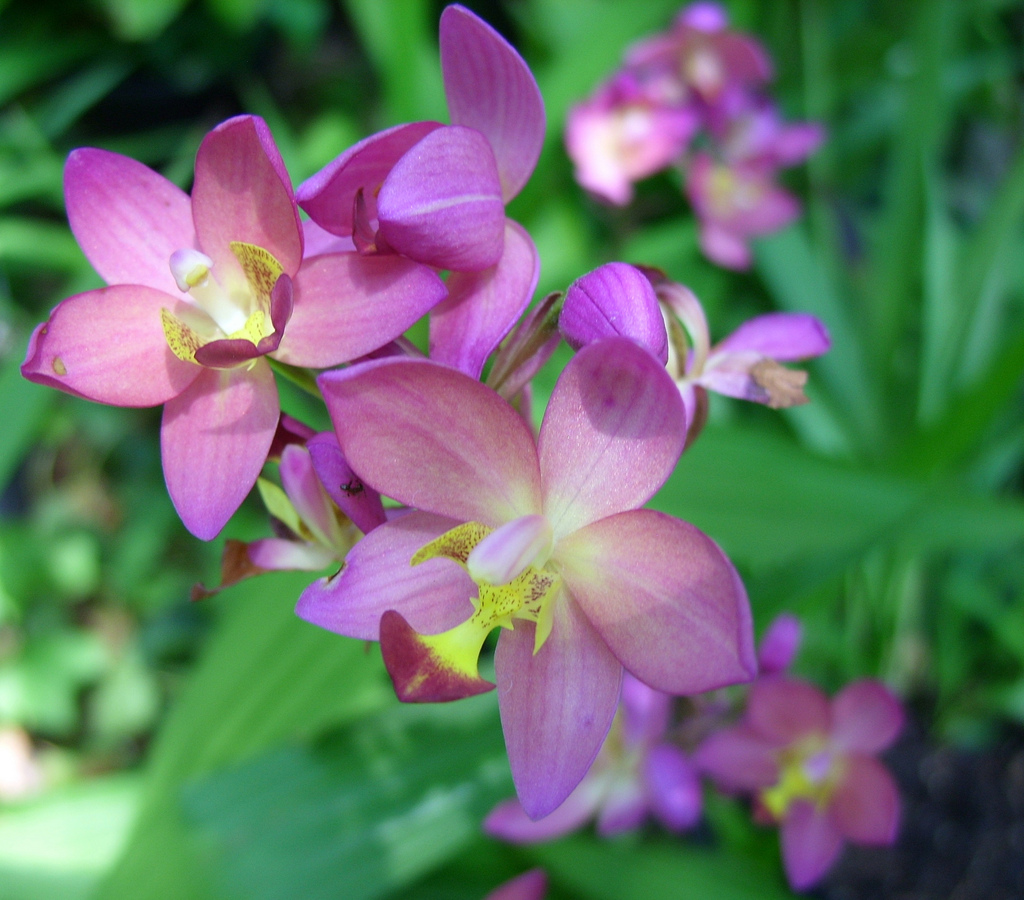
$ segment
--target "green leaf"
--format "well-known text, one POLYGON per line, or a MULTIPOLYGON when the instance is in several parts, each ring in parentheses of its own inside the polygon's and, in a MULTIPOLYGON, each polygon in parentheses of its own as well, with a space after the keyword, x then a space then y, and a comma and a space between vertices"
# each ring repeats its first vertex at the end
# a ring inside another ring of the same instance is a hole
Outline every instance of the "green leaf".
POLYGON ((18 352, 11 353, 3 362, 0 372, 0 420, 5 424, 0 433, 0 491, 6 486, 28 452, 58 395, 56 391, 28 382, 20 373, 20 362, 24 357, 24 350, 20 348, 18 352))
POLYGON ((782 873, 748 854, 741 856, 703 848, 690 847, 680 842, 636 843, 575 837, 529 848, 528 855, 547 870, 553 884, 565 887, 586 900, 759 900, 793 900, 793 895, 783 886, 782 873))
POLYGON ((103 0, 103 5, 112 22, 115 31, 121 38, 131 41, 148 40, 157 37, 179 13, 188 0, 103 0))
POLYGON ((236 585, 219 595, 217 603, 228 609, 195 669, 187 687, 168 716, 152 750, 145 803, 127 851, 98 897, 161 898, 196 897, 204 882, 191 839, 182 822, 177 801, 183 781, 244 761, 283 743, 316 734, 326 727, 350 721, 395 701, 378 659, 365 653, 363 643, 339 637, 296 618, 293 611, 295 599, 310 579, 302 573, 274 573, 236 585))
POLYGON ((0 812, 0 883, 4 900, 86 900, 95 884, 115 858, 128 832, 137 805, 141 779, 136 775, 119 775, 83 783, 51 794, 22 806, 0 812))
POLYGON ((477 836, 481 819, 500 800, 512 793, 494 695, 453 705, 393 709, 372 719, 358 722, 313 749, 291 747, 267 754, 241 767, 216 773, 187 786, 184 801, 186 813, 205 845, 210 846, 228 896, 258 900, 297 895, 309 900, 368 900, 408 884, 452 858, 477 836))

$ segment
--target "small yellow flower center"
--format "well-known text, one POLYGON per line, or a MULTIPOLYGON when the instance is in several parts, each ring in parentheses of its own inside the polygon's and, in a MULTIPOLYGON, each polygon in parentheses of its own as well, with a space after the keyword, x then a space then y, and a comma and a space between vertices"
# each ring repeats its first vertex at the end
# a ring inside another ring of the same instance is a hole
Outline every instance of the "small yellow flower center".
POLYGON ((782 820, 793 803, 799 800, 805 800, 814 804, 820 809, 827 805, 843 774, 844 764, 842 757, 835 753, 820 736, 813 736, 794 746, 783 750, 779 757, 780 778, 776 784, 762 791, 760 798, 765 807, 775 819, 782 820))

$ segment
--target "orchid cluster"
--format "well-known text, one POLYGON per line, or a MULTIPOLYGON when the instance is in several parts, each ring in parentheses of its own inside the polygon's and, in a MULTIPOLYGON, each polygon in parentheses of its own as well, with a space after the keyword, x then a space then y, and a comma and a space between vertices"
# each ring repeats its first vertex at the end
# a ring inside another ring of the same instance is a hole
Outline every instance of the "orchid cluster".
POLYGON ((497 806, 484 821, 484 831, 501 840, 520 844, 546 841, 574 831, 595 818, 597 834, 606 837, 638 828, 650 813, 668 830, 681 833, 698 825, 702 812, 701 775, 726 794, 749 794, 757 823, 780 826, 783 863, 791 887, 805 891, 819 882, 839 856, 845 841, 876 847, 895 841, 900 805, 896 782, 875 756, 893 743, 903 724, 903 710, 897 698, 879 682, 861 679, 848 685, 830 701, 817 687, 786 674, 800 644, 801 625, 793 615, 781 615, 768 627, 758 648, 759 675, 738 703, 721 693, 687 698, 685 709, 672 697, 625 675, 618 716, 592 769, 560 807, 538 821, 530 818, 515 797, 497 806))
MULTIPOLYGON (((161 453, 168 493, 185 526, 199 539, 214 539, 255 486, 270 515, 275 535, 249 544, 227 541, 223 584, 276 568, 330 573, 310 583, 297 602, 299 617, 343 636, 377 643, 400 701, 447 702, 495 689, 517 800, 488 819, 489 829, 524 836, 561 833, 595 815, 605 834, 636 826, 649 811, 674 831, 689 828, 700 816, 699 765, 671 739, 673 697, 702 695, 758 676, 750 603, 735 567, 713 540, 692 525, 646 507, 704 426, 710 390, 779 408, 803 401, 805 375, 781 364, 820 355, 830 347, 826 327, 811 315, 775 314, 757 317, 714 346, 698 298, 659 271, 608 263, 531 307, 540 265, 532 238, 505 210, 534 170, 544 140, 545 112, 535 79, 514 48, 463 6, 448 6, 440 19, 441 61, 451 123, 417 122, 390 128, 358 143, 295 189, 265 121, 247 114, 217 125, 199 146, 191 196, 139 162, 101 149, 76 149, 66 163, 65 192, 71 230, 107 286, 64 299, 32 334, 22 372, 28 379, 92 401, 125 407, 163 406, 161 453), (321 434, 281 412, 276 378, 290 379, 324 402, 333 428, 321 434), (531 381, 563 338, 575 352, 557 380, 538 429, 533 426, 531 381), (423 353, 402 335, 429 314, 429 345, 423 353)), ((835 834, 855 840, 882 835, 851 812, 844 787, 852 773, 878 773, 865 758, 883 739, 856 740, 858 703, 837 700, 790 727, 756 731, 764 764, 756 786, 763 808, 788 824, 791 815, 817 822, 841 808, 835 834)), ((746 90, 765 80, 755 44, 714 25, 715 8, 703 3, 686 11, 671 38, 643 45, 631 57, 669 93, 685 48, 688 102, 731 134, 744 115, 752 129, 768 114, 746 90)), ((779 159, 779 130, 760 144, 761 158, 779 159)), ((532 897, 543 887, 539 875, 524 886, 532 897)), ((749 705, 770 690, 762 676, 749 705)), ((776 666, 761 648, 761 673, 776 666)), ((737 132, 729 146, 754 146, 737 132)))
POLYGON ((627 51, 622 67, 570 112, 564 138, 579 184, 612 205, 627 205, 633 197, 633 183, 673 166, 683 171, 686 194, 698 218, 700 248, 709 259, 726 268, 745 269, 752 262, 748 239, 780 229, 799 215, 799 201, 776 183, 779 169, 800 163, 817 148, 824 136, 821 126, 811 123, 785 124, 766 88, 772 77, 771 59, 755 38, 731 29, 724 9, 718 3, 700 1, 683 8, 668 31, 640 41, 627 51))

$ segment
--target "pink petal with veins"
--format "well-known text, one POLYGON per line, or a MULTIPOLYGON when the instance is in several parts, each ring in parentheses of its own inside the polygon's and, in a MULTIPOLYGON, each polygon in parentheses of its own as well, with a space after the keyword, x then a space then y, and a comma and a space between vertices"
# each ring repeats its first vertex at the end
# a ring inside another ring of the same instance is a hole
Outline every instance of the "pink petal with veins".
POLYGON ((343 452, 350 465, 369 485, 409 506, 464 521, 476 520, 491 527, 540 511, 540 477, 532 432, 510 406, 491 389, 459 372, 427 360, 390 357, 322 374, 318 380, 343 452))
POLYGON ((513 327, 530 302, 539 277, 540 263, 536 248, 525 229, 511 220, 506 220, 504 250, 497 265, 481 272, 452 272, 446 283, 449 296, 433 310, 430 321, 430 357, 478 379, 487 359, 513 327))
POLYGON ((21 372, 28 379, 93 401, 119 406, 143 407, 159 405, 180 394, 200 375, 201 368, 174 355, 168 346, 161 322, 160 308, 179 313, 187 306, 166 293, 142 285, 118 285, 72 296, 59 303, 46 322, 36 328, 31 337, 21 372))
POLYGON ((144 285, 179 298, 180 294, 169 267, 170 255, 177 250, 197 246, 190 199, 186 193, 162 176, 135 160, 105 150, 83 148, 72 151, 67 160, 64 172, 65 200, 70 227, 88 260, 107 283, 144 285))
POLYGON ((276 384, 270 367, 261 359, 250 369, 205 369, 183 393, 167 402, 164 409, 161 431, 161 447, 165 480, 173 503, 187 529, 201 540, 210 540, 218 534, 251 490, 267 457, 278 424, 279 408, 276 384))
POLYGON ((638 507, 647 501, 663 483, 677 463, 685 438, 685 411, 677 387, 662 365, 649 353, 627 338, 603 338, 581 349, 563 371, 554 390, 543 421, 538 442, 544 488, 544 510, 558 538, 607 515, 638 507))
POLYGON ((736 571, 717 545, 692 525, 653 510, 631 510, 599 520, 561 539, 554 554, 569 591, 614 654, 633 675, 657 690, 680 695, 694 694, 753 679, 756 673, 752 620, 746 594, 736 571))
POLYGON ((713 348, 713 355, 728 352, 753 352, 780 362, 793 361, 819 356, 828 351, 831 344, 829 334, 824 324, 813 315, 801 313, 770 313, 755 317, 745 322, 713 348))
POLYGON ((564 595, 555 601, 553 630, 539 651, 534 655, 535 626, 530 621, 516 622, 515 631, 502 630, 494 659, 501 717, 512 775, 521 804, 530 818, 543 818, 562 804, 583 778, 604 742, 617 708, 622 667, 572 600, 564 595))
POLYGON ((376 200, 380 233, 395 252, 430 266, 457 271, 480 271, 495 265, 501 257, 504 244, 505 214, 496 164, 491 147, 480 132, 460 126, 448 126, 432 132, 410 149, 395 165, 384 181, 376 200))
POLYGON ((450 5, 443 11, 440 22, 440 51, 445 90, 452 123, 472 127, 486 137, 494 151, 502 187, 502 197, 506 203, 519 193, 534 170, 543 145, 545 130, 545 115, 542 97, 532 73, 517 52, 489 25, 461 5, 450 5))

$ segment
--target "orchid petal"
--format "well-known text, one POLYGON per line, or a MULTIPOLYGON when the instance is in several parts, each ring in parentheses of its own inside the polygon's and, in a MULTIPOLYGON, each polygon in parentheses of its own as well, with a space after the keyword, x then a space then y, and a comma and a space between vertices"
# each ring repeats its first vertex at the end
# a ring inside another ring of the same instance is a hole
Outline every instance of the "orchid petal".
POLYGON ((239 264, 230 246, 232 242, 249 243, 270 253, 288 275, 294 275, 301 263, 303 247, 302 228, 289 177, 266 123, 257 116, 237 116, 219 125, 206 136, 197 152, 192 200, 193 215, 200 248, 214 260, 214 273, 223 287, 240 276, 239 264))
POLYGON ((814 734, 825 735, 831 726, 828 700, 822 692, 807 682, 780 676, 770 679, 763 679, 756 682, 751 688, 748 701, 747 720, 752 728, 765 739, 780 746, 791 744, 806 736, 814 734))
POLYGON ((758 663, 761 674, 772 674, 782 672, 788 669, 800 645, 802 633, 801 621, 793 614, 781 614, 771 622, 763 635, 758 648, 758 663))
POLYGON ((673 694, 693 694, 752 679, 756 674, 752 620, 746 594, 733 566, 713 541, 692 525, 653 510, 632 510, 598 520, 560 540, 555 557, 568 589, 613 653, 633 675, 653 688, 673 694))
POLYGON ((784 867, 791 887, 796 890, 804 890, 819 882, 835 861, 842 848, 842 838, 827 812, 806 801, 796 801, 781 826, 781 842, 784 867))
POLYGON ((350 637, 374 641, 379 640, 380 619, 387 610, 397 610, 419 633, 441 633, 456 626, 472 614, 473 608, 470 598, 476 594, 476 587, 462 568, 448 560, 434 559, 412 567, 411 558, 419 549, 457 524, 454 520, 413 510, 365 534, 350 551, 339 574, 313 582, 300 596, 296 609, 298 617, 328 630, 350 637))
POLYGON ((577 786, 563 803, 548 815, 536 820, 529 818, 517 798, 506 800, 493 809, 484 820, 482 827, 485 833, 514 844, 527 844, 545 842, 572 832, 579 828, 597 813, 605 785, 605 779, 593 776, 593 769, 577 786))
POLYGON ((430 132, 443 126, 437 122, 424 121, 399 125, 373 135, 357 143, 299 186, 296 195, 300 206, 318 226, 333 234, 350 239, 353 228, 353 212, 356 195, 361 189, 370 207, 368 211, 371 218, 376 218, 376 194, 379 187, 399 159, 430 132))
POLYGON ((498 641, 495 660, 501 718, 512 775, 520 802, 529 817, 537 819, 553 812, 582 780, 598 753, 614 718, 619 694, 622 668, 573 601, 564 595, 555 602, 553 630, 539 651, 534 654, 535 628, 532 622, 516 620, 515 631, 503 631, 498 641))
POLYGON ((465 375, 431 361, 392 357, 322 374, 318 381, 345 457, 356 472, 373 487, 407 505, 464 521, 478 521, 491 527, 540 510, 540 479, 534 442, 528 427, 509 405, 494 392, 465 375))
POLYGON ((540 263, 536 247, 526 231, 512 220, 505 220, 504 252, 496 265, 481 272, 453 272, 446 282, 449 296, 432 311, 430 322, 430 355, 432 359, 463 371, 473 378, 478 378, 487 359, 513 327, 529 304, 539 279, 540 263))
POLYGON ((891 775, 881 763, 869 756, 853 755, 845 760, 846 768, 843 778, 832 797, 829 807, 836 825, 844 838, 857 843, 872 845, 889 845, 894 842, 898 827, 900 810, 899 791, 891 775))
POLYGON ((178 359, 168 345, 161 321, 160 308, 171 308, 179 313, 187 305, 162 292, 142 285, 116 285, 68 297, 55 308, 48 319, 33 332, 21 370, 26 379, 98 402, 119 406, 145 407, 159 405, 178 395, 196 379, 202 370, 198 365, 178 359))
POLYGON ((379 493, 364 483, 346 462, 333 432, 324 432, 316 435, 309 439, 306 445, 319 480, 330 497, 361 531, 367 533, 387 521, 379 493))
POLYGON ((777 782, 779 775, 778 766, 771 749, 764 739, 744 724, 713 733, 700 745, 693 758, 695 766, 727 791, 754 791, 769 787, 777 782))
POLYGON ((319 571, 338 560, 328 548, 308 543, 279 538, 267 538, 248 544, 248 556, 251 563, 261 569, 274 570, 319 571))
POLYGON ((398 161, 382 184, 377 200, 380 233, 395 252, 430 266, 459 271, 480 271, 495 265, 501 257, 504 242, 505 216, 497 170, 491 147, 479 132, 459 126, 447 126, 426 136, 398 161))
POLYGON ((904 716, 900 702, 884 684, 871 680, 861 680, 848 685, 833 698, 831 707, 832 717, 831 737, 836 744, 847 751, 872 754, 886 749, 893 743, 903 726, 904 716))
POLYGON ((332 233, 323 228, 311 219, 303 220, 304 251, 304 261, 314 257, 334 253, 353 252, 357 249, 351 237, 343 237, 332 233))
POLYGON ((274 356, 283 362, 302 367, 323 368, 349 361, 369 353, 398 336, 447 295, 444 283, 430 268, 396 256, 364 256, 353 252, 320 256, 307 260, 294 280, 295 302, 291 318, 274 356))
POLYGON ((638 268, 624 263, 614 262, 603 265, 577 280, 568 288, 558 326, 570 346, 577 350, 599 338, 619 335, 630 338, 647 350, 664 365, 668 359, 668 341, 664 320, 651 282, 638 268))
POLYGON ((165 480, 173 503, 187 529, 201 540, 209 540, 217 535, 245 498, 254 484, 266 459, 278 423, 279 405, 273 373, 265 362, 258 360, 251 369, 205 369, 183 393, 167 402, 164 408, 161 432, 161 447, 165 480))
POLYGON ((440 45, 442 69, 448 106, 453 124, 472 127, 486 137, 494 151, 501 181, 503 199, 506 203, 518 194, 534 170, 543 145, 546 125, 543 101, 537 84, 527 65, 511 45, 488 24, 462 6, 452 4, 443 11, 440 21, 440 45))
POLYGON ((543 900, 547 890, 547 877, 544 871, 540 869, 534 869, 512 879, 489 893, 483 900, 543 900))
POLYGON ((680 748, 667 744, 660 744, 649 751, 644 766, 644 772, 648 801, 652 811, 665 826, 674 831, 683 831, 695 825, 701 816, 702 808, 702 793, 696 769, 680 748))
POLYGON ((279 472, 283 488, 299 517, 321 543, 331 546, 335 546, 338 526, 332 503, 325 492, 315 471, 310 453, 306 447, 294 444, 285 448, 280 459, 279 472))
POLYGON ((701 221, 698 238, 702 252, 712 261, 726 268, 741 270, 749 268, 752 262, 752 254, 744 237, 714 222, 701 221))
POLYGON ((800 313, 769 313, 746 321, 716 346, 713 351, 714 355, 726 352, 753 352, 780 362, 792 361, 819 356, 828 351, 831 344, 829 334, 823 323, 813 315, 800 313))
POLYGON ((543 420, 538 443, 544 490, 544 509, 558 538, 604 516, 641 506, 661 486, 677 462, 685 441, 685 413, 678 389, 659 361, 627 338, 604 338, 581 349, 564 369, 556 385, 543 420))
POLYGON ((653 689, 626 671, 623 677, 620 704, 624 742, 635 745, 654 742, 663 736, 669 725, 673 698, 664 692, 653 689))
POLYGON ((170 254, 180 249, 195 247, 196 239, 189 196, 165 178, 137 161, 115 153, 91 148, 80 148, 69 155, 64 172, 64 187, 68 220, 73 233, 88 260, 107 283, 143 285, 178 297, 179 293, 169 267, 170 254))

